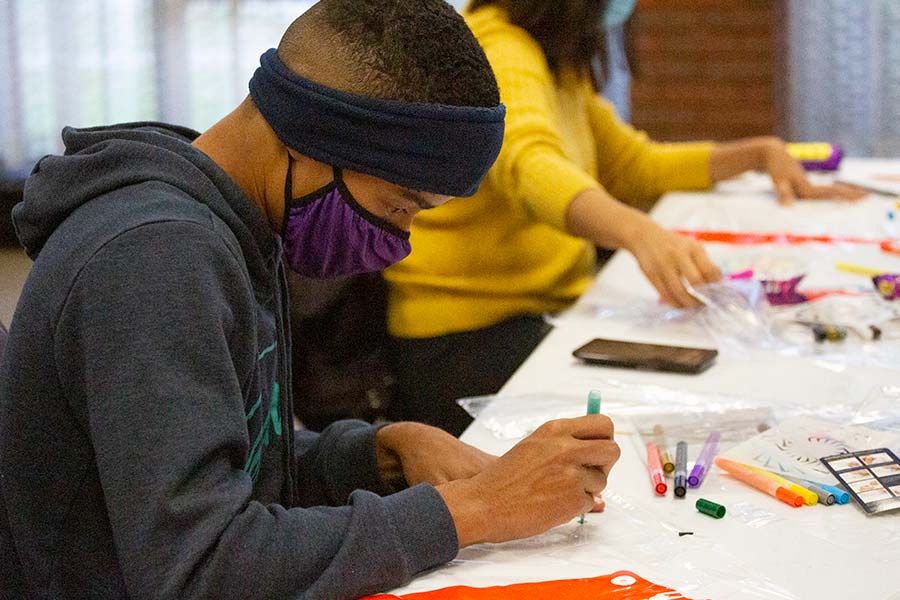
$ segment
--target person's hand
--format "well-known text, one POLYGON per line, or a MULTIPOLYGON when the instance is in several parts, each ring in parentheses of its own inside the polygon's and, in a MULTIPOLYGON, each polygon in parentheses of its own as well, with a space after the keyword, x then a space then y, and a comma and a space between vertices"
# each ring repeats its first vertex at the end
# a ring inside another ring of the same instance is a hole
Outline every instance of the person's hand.
POLYGON ((402 479, 411 486, 421 483, 429 483, 436 486, 441 484, 475 475, 497 460, 496 456, 491 455, 462 442, 453 436, 438 428, 415 422, 398 422, 383 427, 376 433, 376 457, 382 479, 396 487, 402 479))
POLYGON ((777 137, 765 138, 761 141, 762 151, 762 167, 771 177, 774 185, 778 201, 781 205, 790 205, 797 199, 822 199, 858 201, 869 193, 859 188, 839 183, 831 185, 814 185, 809 181, 801 164, 789 155, 786 144, 777 137))
POLYGON ((701 244, 694 240, 677 234, 661 227, 647 217, 641 228, 626 247, 636 258, 642 271, 659 293, 663 301, 677 308, 692 307, 700 304, 686 289, 683 280, 687 280, 692 286, 715 282, 721 279, 720 270, 709 258, 701 244))
POLYGON ((610 471, 620 456, 620 450, 613 438, 614 429, 612 421, 604 415, 590 415, 573 419, 559 419, 545 424, 475 476, 451 482, 437 487, 446 502, 455 522, 461 547, 480 542, 499 542, 532 536, 564 523, 581 513, 602 510, 604 505, 600 495, 605 488, 610 471))

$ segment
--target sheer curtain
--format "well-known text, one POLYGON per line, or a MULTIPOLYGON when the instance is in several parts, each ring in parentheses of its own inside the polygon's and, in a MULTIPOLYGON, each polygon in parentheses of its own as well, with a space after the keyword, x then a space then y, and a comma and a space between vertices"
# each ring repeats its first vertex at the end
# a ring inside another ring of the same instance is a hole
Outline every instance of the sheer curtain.
POLYGON ((263 51, 276 45, 288 24, 315 2, 297 0, 0 0, 0 170, 23 171, 42 155, 60 150, 59 132, 64 125, 87 126, 135 120, 161 120, 204 129, 234 107, 246 95, 248 81, 263 51))
POLYGON ((860 156, 900 156, 900 0, 788 0, 788 63, 789 67, 788 106, 788 121, 793 139, 832 141, 841 144, 850 154, 860 156))

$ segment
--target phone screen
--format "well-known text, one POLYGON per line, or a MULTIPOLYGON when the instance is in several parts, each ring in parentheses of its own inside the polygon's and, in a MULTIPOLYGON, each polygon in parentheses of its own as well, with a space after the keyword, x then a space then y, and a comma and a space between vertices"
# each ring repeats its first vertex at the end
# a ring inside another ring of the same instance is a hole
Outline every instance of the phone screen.
POLYGON ((717 355, 717 350, 648 344, 601 339, 594 339, 575 351, 573 355, 588 362, 611 366, 686 373, 699 373, 709 367, 717 355))

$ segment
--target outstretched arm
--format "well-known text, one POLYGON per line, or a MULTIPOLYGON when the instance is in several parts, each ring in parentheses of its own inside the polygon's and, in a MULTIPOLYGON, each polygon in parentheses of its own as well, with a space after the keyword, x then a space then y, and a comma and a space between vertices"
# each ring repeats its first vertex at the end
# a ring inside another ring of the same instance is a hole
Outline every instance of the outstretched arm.
POLYGON ((782 204, 791 204, 797 199, 859 200, 867 194, 864 190, 843 184, 825 185, 813 185, 808 179, 801 165, 788 154, 785 143, 777 137, 761 137, 716 144, 710 158, 710 176, 715 181, 723 180, 751 170, 766 171, 772 178, 778 200, 782 204))

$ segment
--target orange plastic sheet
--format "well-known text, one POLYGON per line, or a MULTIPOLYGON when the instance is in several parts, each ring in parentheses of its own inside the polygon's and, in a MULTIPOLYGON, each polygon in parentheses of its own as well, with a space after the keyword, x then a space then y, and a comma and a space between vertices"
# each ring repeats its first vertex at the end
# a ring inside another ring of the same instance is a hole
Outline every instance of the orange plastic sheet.
POLYGON ((631 572, 619 571, 614 573, 593 578, 548 581, 482 588, 463 586, 457 586, 431 591, 398 596, 384 594, 368 597, 368 600, 581 600, 589 598, 593 600, 690 600, 674 590, 648 581, 631 572))
POLYGON ((705 242, 739 245, 755 245, 768 244, 797 245, 810 243, 831 244, 845 243, 850 244, 871 244, 883 246, 891 240, 885 240, 868 238, 821 235, 807 235, 787 233, 761 233, 707 230, 688 230, 679 229, 675 231, 681 235, 705 242))
POLYGON ((755 245, 768 244, 797 245, 810 243, 833 244, 865 244, 878 245, 883 252, 900 255, 900 240, 894 239, 880 239, 819 235, 806 235, 787 233, 763 233, 705 230, 693 230, 675 229, 678 234, 703 242, 737 245, 755 245))

